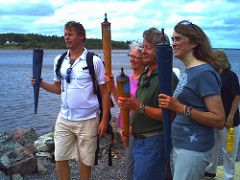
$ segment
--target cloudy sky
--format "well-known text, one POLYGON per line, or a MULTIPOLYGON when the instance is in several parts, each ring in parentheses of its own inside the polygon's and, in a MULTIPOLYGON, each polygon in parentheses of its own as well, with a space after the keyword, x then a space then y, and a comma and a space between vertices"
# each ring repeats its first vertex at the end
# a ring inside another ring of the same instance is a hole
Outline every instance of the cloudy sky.
POLYGON ((150 27, 165 28, 166 33, 171 37, 175 24, 184 19, 190 20, 191 22, 200 26, 204 30, 211 40, 213 47, 236 48, 240 48, 240 0, 212 0, 208 1, 204 0, 193 1, 187 0, 79 0, 0 0, 0 33, 6 33, 10 32, 19 33, 34 33, 46 35, 54 35, 63 36, 63 25, 68 21, 73 20, 81 22, 86 28, 88 38, 101 38, 101 23, 104 19, 104 13, 108 13, 108 19, 111 24, 111 32, 112 40, 121 40, 119 41, 135 40, 142 41, 142 32, 150 27))

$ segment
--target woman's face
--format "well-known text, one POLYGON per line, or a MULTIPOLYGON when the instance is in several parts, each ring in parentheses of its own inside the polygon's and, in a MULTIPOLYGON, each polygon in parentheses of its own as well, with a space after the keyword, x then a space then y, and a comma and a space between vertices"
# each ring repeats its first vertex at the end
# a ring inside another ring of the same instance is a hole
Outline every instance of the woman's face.
POLYGON ((173 51, 176 58, 180 59, 184 59, 187 55, 193 51, 193 43, 190 42, 189 38, 174 31, 172 38, 173 44, 173 51))
POLYGON ((138 49, 134 48, 129 52, 130 67, 132 67, 130 68, 134 70, 143 69, 143 67, 144 67, 142 54, 140 53, 138 49))

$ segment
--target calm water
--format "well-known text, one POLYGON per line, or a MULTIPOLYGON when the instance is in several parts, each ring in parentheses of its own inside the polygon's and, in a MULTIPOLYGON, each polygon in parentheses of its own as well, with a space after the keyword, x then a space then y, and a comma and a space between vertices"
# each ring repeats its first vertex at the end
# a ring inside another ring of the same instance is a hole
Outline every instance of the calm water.
MULTIPOLYGON (((19 127, 24 128, 34 128, 41 134, 49 131, 53 127, 60 108, 60 96, 55 94, 49 93, 42 89, 40 91, 38 109, 38 113, 34 115, 33 92, 33 88, 30 83, 30 78, 32 74, 32 50, 0 50, 0 122, 0 131, 11 131, 19 127)), ((42 78, 49 82, 53 82, 53 62, 55 56, 64 52, 64 50, 44 50, 44 56, 42 72, 42 78)), ((120 68, 124 67, 127 74, 132 73, 128 66, 128 59, 127 55, 128 51, 118 50, 114 50, 112 53, 112 70, 115 77, 120 73, 120 68)), ((232 65, 232 69, 240 76, 240 65, 237 60, 240 56, 240 50, 225 50, 229 58, 232 65)), ((182 65, 178 60, 174 60, 174 66, 183 69, 182 65)), ((113 116, 118 113, 118 107, 112 109, 113 116)), ((96 51, 95 52, 103 58, 102 51, 96 51)))

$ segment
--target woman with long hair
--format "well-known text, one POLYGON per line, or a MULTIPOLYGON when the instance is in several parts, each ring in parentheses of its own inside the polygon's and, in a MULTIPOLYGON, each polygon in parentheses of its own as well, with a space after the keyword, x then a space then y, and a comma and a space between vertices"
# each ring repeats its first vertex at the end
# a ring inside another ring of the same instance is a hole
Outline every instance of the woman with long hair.
POLYGON ((224 109, 221 97, 221 80, 215 69, 216 64, 216 60, 212 52, 212 49, 208 38, 200 27, 188 21, 185 20, 180 22, 175 26, 172 39, 173 41, 173 49, 175 57, 181 60, 185 66, 185 70, 181 75, 180 80, 172 97, 164 94, 159 94, 159 103, 160 107, 172 110, 176 113, 176 115, 172 125, 173 160, 174 166, 174 180, 200 180, 204 175, 205 168, 207 167, 210 158, 211 150, 214 145, 214 128, 223 128, 225 116, 224 109))

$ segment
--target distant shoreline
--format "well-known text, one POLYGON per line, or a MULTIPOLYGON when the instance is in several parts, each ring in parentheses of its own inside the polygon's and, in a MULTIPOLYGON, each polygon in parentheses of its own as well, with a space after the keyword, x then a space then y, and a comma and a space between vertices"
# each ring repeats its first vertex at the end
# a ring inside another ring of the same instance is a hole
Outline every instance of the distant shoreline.
MULTIPOLYGON (((38 49, 36 48, 25 48, 27 49, 19 48, 0 48, 0 50, 29 50, 38 49)), ((240 50, 240 48, 225 48, 217 47, 219 48, 214 48, 212 49, 216 49, 231 50, 240 50)), ((54 49, 50 48, 50 49, 45 48, 47 49, 41 48, 39 49, 48 50, 68 50, 66 49, 61 49, 63 48, 58 49, 54 49)), ((119 49, 113 48, 110 50, 129 50, 127 49, 119 49)), ((102 49, 94 49, 86 48, 89 50, 104 50, 102 49)))

